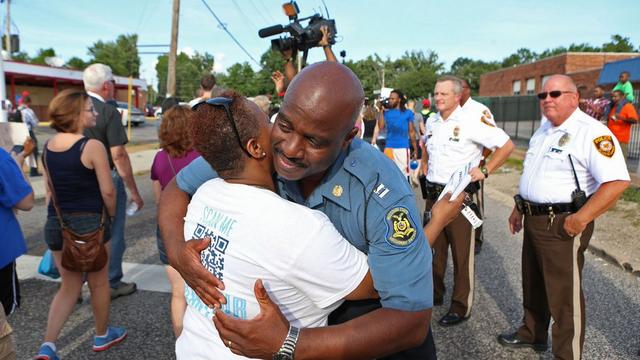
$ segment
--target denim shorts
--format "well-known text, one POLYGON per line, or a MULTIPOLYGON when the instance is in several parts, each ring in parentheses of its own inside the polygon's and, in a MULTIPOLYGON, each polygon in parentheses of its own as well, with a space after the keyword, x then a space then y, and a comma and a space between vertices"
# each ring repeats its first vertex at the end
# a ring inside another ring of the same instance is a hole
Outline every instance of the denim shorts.
MULTIPOLYGON (((99 228, 101 218, 102 214, 90 213, 68 213, 66 214, 62 214, 63 221, 67 227, 80 234, 85 234, 90 233, 99 228)), ((51 251, 61 251, 63 246, 62 233, 60 225, 57 216, 48 216, 45 226, 44 233, 45 241, 51 251)), ((111 224, 108 216, 105 216, 104 238, 103 240, 105 244, 111 239, 111 224)))
POLYGON ((160 260, 163 264, 168 265, 169 265, 168 257, 167 256, 165 247, 162 237, 161 239, 161 234, 159 228, 159 226, 157 226, 156 233, 156 238, 159 255, 160 260))

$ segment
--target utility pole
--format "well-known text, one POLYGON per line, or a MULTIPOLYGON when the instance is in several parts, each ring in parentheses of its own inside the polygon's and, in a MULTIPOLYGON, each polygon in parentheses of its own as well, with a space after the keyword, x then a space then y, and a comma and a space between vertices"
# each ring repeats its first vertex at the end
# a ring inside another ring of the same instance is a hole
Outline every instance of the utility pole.
POLYGON ((7 59, 11 59, 11 53, 12 55, 11 47, 11 43, 10 28, 11 24, 10 19, 10 0, 6 0, 6 25, 5 40, 7 55, 7 59))
POLYGON ((178 36, 179 18, 179 14, 180 0, 173 0, 172 24, 171 39, 169 56, 168 61, 167 91, 167 97, 176 95, 176 67, 177 45, 178 36))

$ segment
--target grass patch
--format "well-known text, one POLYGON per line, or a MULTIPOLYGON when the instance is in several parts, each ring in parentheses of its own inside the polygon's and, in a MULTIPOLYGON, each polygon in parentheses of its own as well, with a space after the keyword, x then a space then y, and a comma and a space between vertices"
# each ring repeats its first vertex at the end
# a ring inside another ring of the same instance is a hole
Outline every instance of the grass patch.
POLYGON ((629 186, 623 193, 621 198, 626 201, 633 202, 640 204, 640 188, 635 186, 629 186))
POLYGON ((523 168, 523 160, 512 158, 508 158, 504 164, 503 166, 516 169, 518 170, 522 170, 523 168))

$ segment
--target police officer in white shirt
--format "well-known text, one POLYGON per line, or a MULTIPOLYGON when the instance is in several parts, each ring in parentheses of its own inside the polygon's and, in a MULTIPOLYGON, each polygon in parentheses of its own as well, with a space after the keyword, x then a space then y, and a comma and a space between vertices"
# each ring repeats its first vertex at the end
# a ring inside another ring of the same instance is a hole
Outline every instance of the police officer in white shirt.
POLYGON ((509 219, 510 231, 514 234, 522 230, 524 217, 524 237, 522 254, 523 300, 524 315, 522 324, 516 332, 500 335, 497 340, 506 347, 530 347, 537 351, 546 351, 548 330, 550 318, 554 319, 552 330, 552 350, 556 359, 581 359, 585 325, 584 299, 581 286, 581 274, 584 263, 584 254, 593 231, 594 219, 612 207, 629 184, 629 175, 617 140, 608 128, 579 109, 577 88, 571 79, 564 75, 555 75, 547 80, 538 96, 545 120, 530 140, 515 206, 509 219))
MULTIPOLYGON (((489 108, 485 105, 471 98, 471 91, 467 79, 461 78, 463 90, 462 91, 460 104, 463 111, 467 112, 472 119, 480 119, 484 118, 484 121, 491 122, 495 127, 496 123, 494 118, 489 108)), ((484 220, 484 180, 478 181, 479 188, 475 195, 475 201, 478 207, 479 217, 484 220)), ((482 225, 475 230, 475 255, 479 254, 484 240, 482 225)), ((486 148, 483 151, 483 158, 480 163, 483 167, 486 158, 491 154, 491 150, 486 148)))
MULTIPOLYGON (((435 100, 438 113, 427 120, 426 133, 421 142, 423 152, 422 167, 427 179, 427 197, 426 206, 427 212, 441 193, 445 185, 456 171, 471 163, 473 167, 470 174, 474 182, 482 180, 504 163, 514 147, 508 135, 484 117, 470 117, 460 106, 462 84, 459 78, 451 76, 445 76, 438 79, 435 88, 435 100), (482 156, 483 148, 496 149, 495 154, 485 166, 479 166, 482 156)), ((454 221, 449 224, 432 245, 434 250, 433 265, 434 287, 434 305, 442 304, 445 291, 444 279, 447 262, 448 248, 451 244, 454 267, 454 285, 451 304, 448 313, 438 321, 443 326, 455 325, 467 319, 471 311, 474 288, 474 236, 471 224, 464 216, 459 215, 454 221)), ((466 192, 471 193, 477 190, 477 183, 472 183, 466 192)))

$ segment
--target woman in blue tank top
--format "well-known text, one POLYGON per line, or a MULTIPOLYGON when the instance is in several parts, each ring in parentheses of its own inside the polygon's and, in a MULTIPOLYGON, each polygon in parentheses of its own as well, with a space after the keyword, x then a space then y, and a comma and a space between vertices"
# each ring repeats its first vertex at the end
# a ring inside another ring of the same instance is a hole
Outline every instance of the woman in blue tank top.
MULTIPOLYGON (((54 189, 50 189, 46 179, 47 189, 48 215, 44 230, 46 242, 53 255, 61 276, 61 286, 53 298, 49 312, 44 342, 35 359, 58 359, 55 343, 64 324, 73 311, 84 281, 84 274, 67 270, 61 265, 62 249, 62 238, 61 229, 51 199, 52 190, 55 192, 62 215, 63 222, 74 231, 83 234, 95 231, 100 225, 103 209, 105 207, 108 217, 105 222, 104 240, 108 254, 110 250, 109 218, 115 213, 115 191, 111 176, 105 146, 100 142, 83 136, 83 128, 96 126, 96 113, 92 101, 85 91, 77 89, 68 89, 63 91, 53 99, 49 106, 48 116, 52 127, 58 132, 45 144, 44 161, 54 189)), ((100 270, 85 274, 91 293, 91 301, 95 322, 96 333, 93 344, 93 351, 103 351, 126 338, 126 331, 122 328, 108 326, 110 298, 110 289, 108 279, 108 264, 100 270)))

